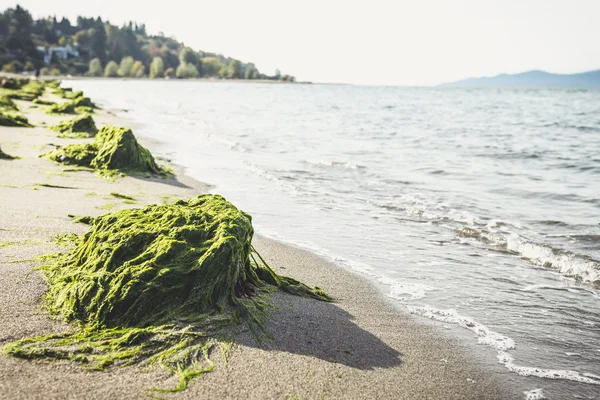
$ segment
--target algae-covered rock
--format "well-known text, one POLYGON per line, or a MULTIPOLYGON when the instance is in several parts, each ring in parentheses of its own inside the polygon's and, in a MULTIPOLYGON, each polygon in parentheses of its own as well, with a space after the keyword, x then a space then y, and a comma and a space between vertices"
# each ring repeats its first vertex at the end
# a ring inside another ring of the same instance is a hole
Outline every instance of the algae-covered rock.
POLYGON ((171 173, 168 169, 158 166, 149 150, 140 145, 130 129, 126 128, 107 125, 98 132, 92 144, 76 144, 58 148, 42 156, 57 162, 88 167, 95 169, 101 174, 110 176, 120 172, 130 174, 150 174, 164 176, 171 173))
POLYGON ((19 89, 24 85, 29 82, 29 79, 21 78, 13 78, 3 77, 0 81, 0 87, 4 89, 19 89))
POLYGON ((48 108, 47 112, 51 114, 67 114, 84 113, 88 113, 93 112, 93 109, 97 108, 95 104, 87 97, 82 97, 80 96, 70 101, 58 104, 58 103, 53 104, 48 108))
POLYGON ((28 101, 33 101, 38 95, 34 93, 22 91, 23 90, 4 89, 0 94, 0 95, 13 99, 28 101))
POLYGON ((59 137, 77 138, 92 137, 98 132, 92 116, 88 114, 84 114, 68 120, 64 120, 53 126, 49 129, 59 133, 59 137))
POLYGON ((27 117, 17 112, 11 111, 0 111, 0 126, 19 127, 31 127, 28 121, 27 117))
POLYGON ((34 358, 68 359, 101 369, 108 365, 143 362, 147 365, 157 364, 177 375, 181 381, 173 391, 185 389, 190 379, 212 369, 208 351, 218 343, 218 337, 227 336, 246 324, 256 333, 265 332, 264 324, 270 304, 268 294, 274 290, 280 289, 296 295, 331 301, 330 297, 319 288, 311 288, 291 278, 279 275, 265 263, 252 246, 253 229, 250 216, 218 195, 201 195, 196 198, 167 205, 153 205, 142 208, 117 211, 92 220, 89 230, 68 253, 60 255, 53 264, 42 268, 49 288, 44 302, 48 310, 78 324, 79 330, 70 333, 23 339, 4 346, 4 352, 17 357, 34 358))
POLYGON ((32 80, 27 82, 20 85, 11 85, 11 89, 6 88, 1 90, 0 95, 5 96, 12 99, 16 99, 28 101, 32 101, 43 94, 45 89, 45 85, 43 81, 32 80))
POLYGON ((93 220, 89 232, 81 238, 76 248, 61 257, 56 264, 44 270, 49 286, 46 304, 52 312, 61 314, 69 320, 76 320, 90 327, 146 326, 173 322, 171 317, 193 320, 206 314, 229 312, 253 318, 250 322, 260 322, 262 316, 254 315, 262 305, 253 303, 258 297, 246 298, 249 292, 260 293, 262 288, 271 285, 296 294, 322 299, 329 299, 320 290, 310 288, 290 278, 281 277, 267 266, 253 262, 254 252, 250 243, 254 232, 250 217, 220 196, 207 194, 185 201, 181 200, 173 204, 148 206, 140 209, 127 209, 107 214, 93 220))
POLYGON ((0 111, 18 111, 18 108, 14 102, 8 97, 4 95, 0 95, 0 111))

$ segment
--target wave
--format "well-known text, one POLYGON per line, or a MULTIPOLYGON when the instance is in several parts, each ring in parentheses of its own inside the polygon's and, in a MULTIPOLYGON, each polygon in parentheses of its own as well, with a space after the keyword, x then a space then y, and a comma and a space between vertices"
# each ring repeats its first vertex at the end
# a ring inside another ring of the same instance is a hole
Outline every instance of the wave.
POLYGON ((343 169, 352 170, 365 170, 367 167, 363 165, 355 164, 350 162, 330 161, 305 160, 304 162, 307 164, 319 167, 327 167, 343 169))
POLYGON ((547 268, 551 268, 557 271, 562 275, 593 284, 595 286, 600 286, 600 261, 596 260, 591 257, 552 247, 548 245, 536 243, 516 234, 512 234, 507 237, 506 244, 506 249, 517 254, 533 263, 533 264, 547 268))
POLYGON ((429 307, 407 306, 408 310, 413 314, 418 315, 441 322, 457 325, 473 332, 477 335, 479 343, 494 348, 497 352, 497 356, 498 362, 502 364, 510 371, 522 376, 532 376, 549 379, 559 379, 572 381, 589 384, 600 385, 600 376, 587 373, 582 373, 571 370, 547 369, 543 368, 518 365, 513 356, 509 354, 509 350, 515 349, 516 345, 513 339, 494 331, 482 324, 469 317, 463 316, 453 309, 445 310, 429 307))

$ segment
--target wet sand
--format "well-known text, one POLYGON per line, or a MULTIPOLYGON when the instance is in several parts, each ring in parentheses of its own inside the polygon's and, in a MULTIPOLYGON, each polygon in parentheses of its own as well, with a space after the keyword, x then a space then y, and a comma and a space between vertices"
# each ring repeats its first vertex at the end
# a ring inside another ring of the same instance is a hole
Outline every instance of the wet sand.
MULTIPOLYGON (((188 399, 489 399, 522 398, 524 394, 511 387, 507 371, 461 341, 397 309, 385 299, 365 280, 305 251, 256 236, 255 247, 278 272, 321 287, 337 299, 337 303, 326 303, 279 293, 272 297, 277 307, 269 314, 268 327, 274 338, 258 342, 250 332, 244 332, 236 340, 226 363, 219 354, 214 354, 215 370, 191 382, 187 390, 174 394, 160 394, 146 390, 151 387, 173 387, 176 379, 159 369, 148 370, 140 367, 110 368, 105 372, 90 371, 72 362, 25 361, 0 354, 0 399, 134 399, 150 397, 188 399)), ((67 214, 98 216, 111 210, 192 197, 207 191, 206 185, 186 177, 175 165, 176 179, 167 180, 126 177, 112 182, 88 172, 74 172, 37 156, 59 145, 92 139, 61 139, 44 127, 70 116, 49 116, 36 109, 27 109, 29 103, 18 102, 36 128, 0 128, 0 147, 8 154, 22 158, 15 160, 0 160, 0 345, 25 337, 69 330, 68 325, 52 319, 41 307, 41 297, 47 288, 35 267, 41 264, 37 256, 68 249, 54 241, 56 236, 67 233, 83 234, 87 225, 73 223, 67 214), (137 200, 134 205, 112 196, 111 191, 132 196, 137 200)), ((98 127, 108 123, 130 126, 104 110, 95 116, 98 127)), ((152 144, 137 135, 141 143, 152 149, 152 144)))

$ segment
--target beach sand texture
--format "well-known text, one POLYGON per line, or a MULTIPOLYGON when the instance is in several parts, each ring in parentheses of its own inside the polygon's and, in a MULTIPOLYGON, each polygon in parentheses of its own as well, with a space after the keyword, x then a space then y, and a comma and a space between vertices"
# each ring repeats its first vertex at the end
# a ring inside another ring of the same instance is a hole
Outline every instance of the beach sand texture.
MULTIPOLYGON (((298 279, 311 286, 320 286, 337 299, 337 303, 327 303, 279 293, 272 296, 277 308, 271 312, 267 325, 275 339, 258 342, 249 331, 237 337, 227 363, 217 353, 213 357, 217 368, 192 382, 187 390, 172 395, 146 391, 152 387, 174 387, 177 379, 157 368, 148 371, 140 367, 111 368, 103 372, 90 371, 72 362, 27 361, 0 354, 0 399, 139 399, 151 397, 185 399, 498 399, 524 397, 508 384, 508 372, 470 349, 460 339, 452 339, 432 326, 423 324, 389 304, 368 282, 310 253, 256 236, 255 247, 278 272, 298 279)), ((0 147, 8 154, 21 157, 16 160, 0 160, 0 345, 29 336, 69 330, 68 325, 52 319, 41 307, 41 297, 47 288, 35 267, 41 263, 37 257, 49 253, 63 251, 67 248, 55 242, 56 236, 67 233, 83 234, 88 226, 72 222, 67 214, 98 216, 110 210, 193 197, 208 190, 208 186, 187 177, 175 165, 176 178, 168 180, 125 177, 112 182, 88 172, 72 171, 37 156, 59 145, 85 141, 81 139, 61 139, 46 127, 70 116, 49 116, 36 109, 27 109, 30 103, 18 102, 36 128, 0 128, 0 147), (111 191, 132 196, 137 200, 134 204, 111 196, 111 191)), ((130 126, 107 111, 101 111, 94 117, 99 128, 107 123, 130 126)), ((137 135, 141 143, 151 148, 152 144, 137 135)))

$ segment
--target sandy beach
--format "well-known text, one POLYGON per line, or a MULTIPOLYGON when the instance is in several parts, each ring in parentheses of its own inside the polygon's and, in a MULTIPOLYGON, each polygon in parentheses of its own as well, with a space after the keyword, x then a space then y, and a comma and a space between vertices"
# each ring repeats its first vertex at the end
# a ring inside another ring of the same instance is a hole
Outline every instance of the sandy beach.
MULTIPOLYGON (((338 301, 330 304, 277 292, 273 297, 276 309, 271 312, 267 325, 274 339, 258 342, 249 330, 238 337, 226 362, 215 354, 215 370, 192 381, 188 389, 180 393, 159 395, 146 390, 151 387, 171 387, 176 379, 158 368, 148 370, 140 367, 112 368, 102 372, 90 371, 72 362, 27 361, 0 354, 0 399, 135 399, 152 397, 186 399, 497 399, 523 398, 523 393, 510 386, 509 372, 487 357, 469 349, 463 342, 397 309, 381 296, 370 283, 308 252, 257 236, 254 246, 278 272, 324 289, 338 301)), ((0 146, 4 152, 21 158, 0 161, 0 345, 29 336, 69 330, 69 325, 52 319, 41 307, 41 297, 47 288, 35 267, 41 264, 39 256, 68 249, 55 241, 56 236, 68 233, 83 234, 89 227, 73 222, 66 214, 97 216, 112 210, 193 197, 208 190, 207 185, 189 178, 176 165, 169 165, 176 173, 175 179, 149 179, 126 177, 111 181, 85 171, 74 171, 37 156, 57 146, 89 139, 62 139, 46 128, 70 116, 50 116, 24 102, 17 102, 35 128, 0 128, 0 146), (114 197, 110 193, 120 193, 136 198, 134 203, 114 197)), ((129 122, 104 109, 94 116, 98 127, 109 124, 130 126, 129 122)), ((152 143, 138 136, 141 143, 152 150, 152 143)))

